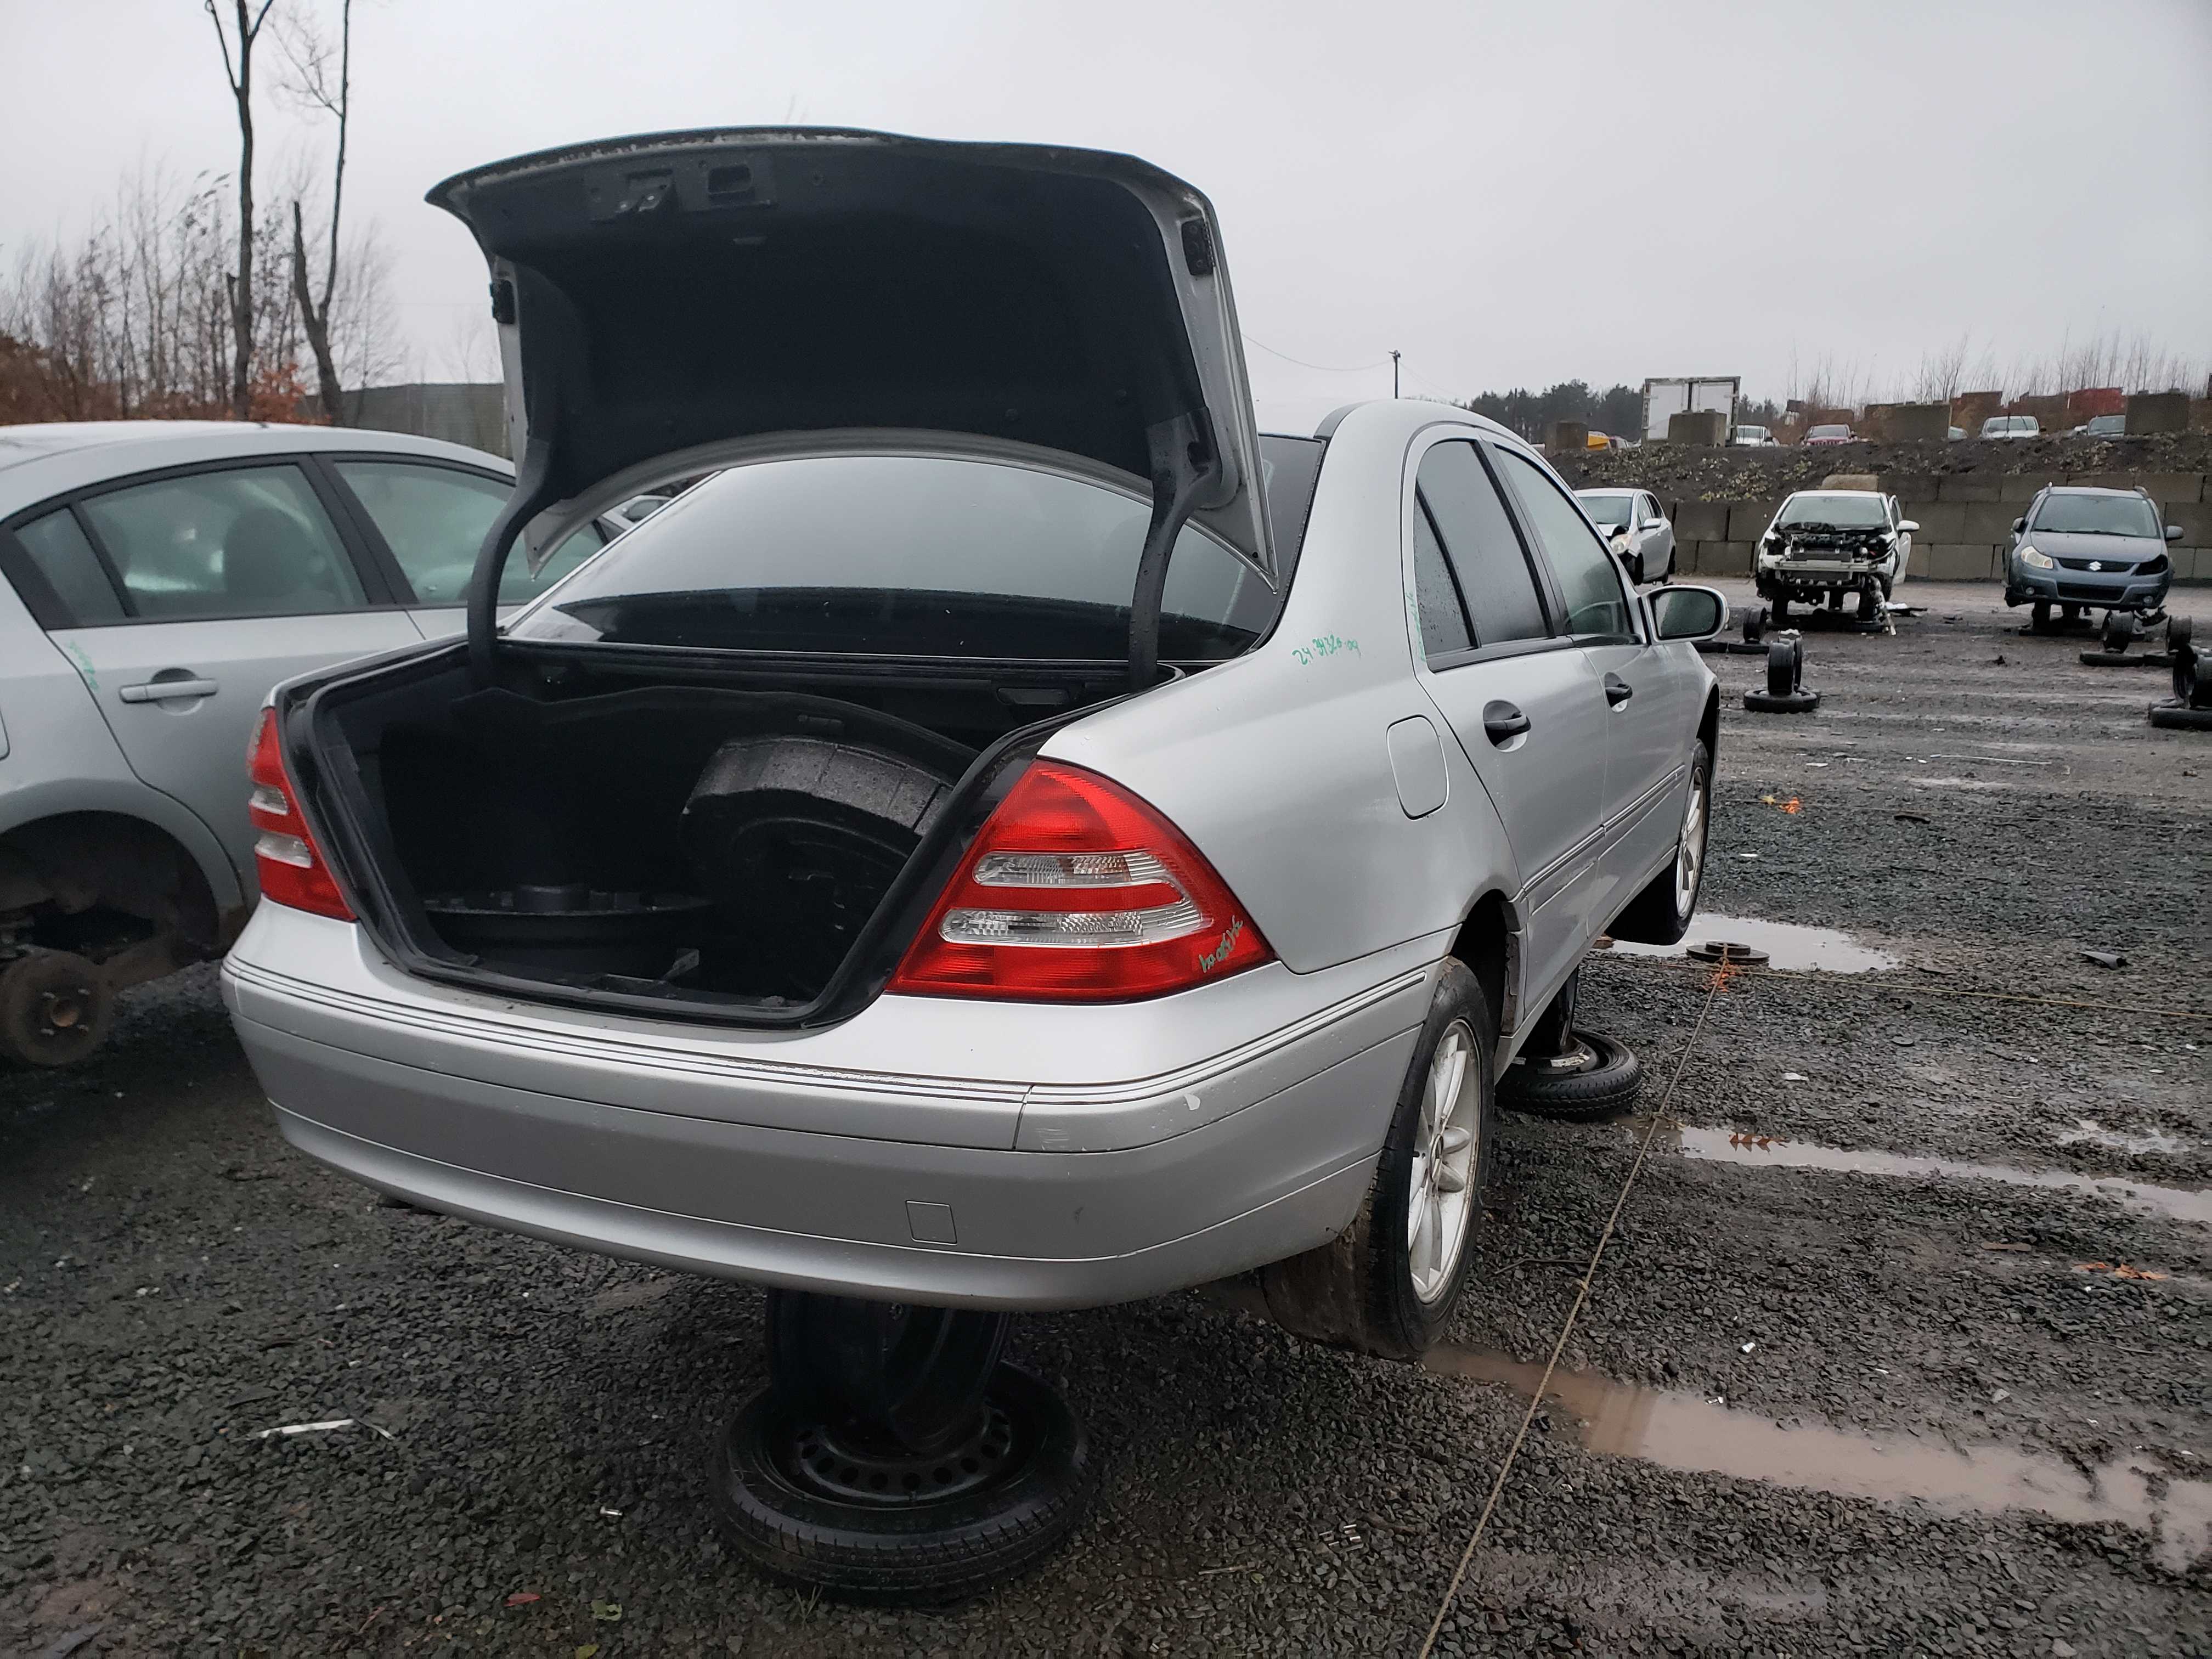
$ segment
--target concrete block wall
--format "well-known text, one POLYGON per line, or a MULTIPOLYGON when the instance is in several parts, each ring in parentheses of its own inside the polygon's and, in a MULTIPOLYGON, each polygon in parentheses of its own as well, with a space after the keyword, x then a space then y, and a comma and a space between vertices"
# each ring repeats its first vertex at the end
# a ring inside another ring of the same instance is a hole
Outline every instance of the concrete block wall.
MULTIPOLYGON (((2002 580, 2002 556, 2011 540, 2013 522, 2045 484, 2068 483, 2122 489, 2143 488, 2160 506, 2166 522, 2183 529, 2181 542, 2169 547, 2177 582, 2212 583, 2212 497, 2205 475, 2197 473, 2089 474, 2069 478, 2049 474, 2002 475, 1884 476, 1883 488, 1899 497, 1903 515, 1918 524, 1909 573, 1911 578, 1940 580, 2002 580)), ((1686 501, 1665 503, 1676 530, 1678 574, 1742 577, 1751 571, 1753 548, 1784 498, 1776 496, 1755 501, 1726 502, 1686 501)))

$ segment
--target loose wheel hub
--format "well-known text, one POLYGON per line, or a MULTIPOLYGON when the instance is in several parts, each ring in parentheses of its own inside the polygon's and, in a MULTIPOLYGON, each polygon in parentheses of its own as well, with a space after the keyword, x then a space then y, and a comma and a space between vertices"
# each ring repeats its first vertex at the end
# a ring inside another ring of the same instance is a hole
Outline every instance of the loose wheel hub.
POLYGON ((33 1066, 51 1066, 73 1063, 90 1054, 106 1036, 113 999, 95 965, 70 952, 36 948, 0 966, 0 1057, 33 1066))
POLYGON ((1764 965, 1770 960, 1768 953, 1750 945, 1729 941, 1707 940, 1689 947, 1686 954, 1698 960, 1731 965, 1764 965))
POLYGON ((799 1487, 842 1502, 884 1508, 906 1508, 960 1497, 988 1487, 1018 1461, 1021 1453, 1016 1425, 1001 1404, 991 1401, 977 1413, 971 1430, 940 1453, 919 1453, 900 1444, 894 1437, 868 1431, 863 1425, 788 1421, 775 1453, 783 1472, 799 1487))

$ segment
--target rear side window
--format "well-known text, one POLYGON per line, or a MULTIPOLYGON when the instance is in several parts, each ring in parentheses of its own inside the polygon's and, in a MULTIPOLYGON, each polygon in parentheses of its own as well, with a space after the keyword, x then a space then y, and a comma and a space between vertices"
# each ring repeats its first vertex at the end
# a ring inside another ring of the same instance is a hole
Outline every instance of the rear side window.
POLYGON ((18 529, 16 536, 64 609, 70 623, 81 625, 122 620, 123 607, 94 551, 70 512, 65 508, 48 514, 18 529))
POLYGON ((1565 631, 1573 636, 1594 642, 1632 642, 1635 638, 1626 600, 1614 560, 1563 491, 1540 467, 1514 452, 1493 451, 1522 509, 1524 520, 1550 564, 1565 609, 1565 631))
POLYGON ((1423 458, 1418 474, 1419 489, 1437 529, 1467 610, 1476 646, 1547 638, 1551 632, 1522 543, 1474 442, 1452 441, 1434 445, 1423 458))
POLYGON ((1425 505, 1416 505, 1413 552, 1416 608, 1425 656, 1431 660, 1470 648, 1474 642, 1471 629, 1455 584, 1425 505))
MULTIPOLYGON (((341 460, 335 468, 372 519, 422 605, 460 605, 483 538, 513 490, 507 482, 450 468, 392 461, 341 460)), ((594 526, 586 526, 568 538, 533 576, 520 548, 510 556, 502 572, 498 601, 501 605, 523 603, 549 587, 601 548, 605 540, 594 526)))
POLYGON ((124 585, 133 615, 143 621, 324 613, 362 608, 366 603, 360 577, 302 472, 287 465, 192 474, 111 491, 85 499, 78 505, 124 585))

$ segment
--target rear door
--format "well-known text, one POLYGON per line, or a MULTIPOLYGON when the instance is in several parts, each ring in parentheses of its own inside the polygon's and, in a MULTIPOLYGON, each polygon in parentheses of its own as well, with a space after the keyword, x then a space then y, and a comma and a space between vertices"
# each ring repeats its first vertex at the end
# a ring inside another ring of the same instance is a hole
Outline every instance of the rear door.
POLYGON ((1688 744, 1702 710, 1703 684, 1693 652, 1686 646, 1650 643, 1644 636, 1642 607, 1570 496, 1553 475, 1526 457, 1500 449, 1498 461, 1530 538, 1539 545, 1561 597, 1565 629, 1597 681, 1604 704, 1606 849, 1595 901, 1593 932, 1608 923, 1645 872, 1674 844, 1688 744))
POLYGON ((1530 915, 1528 986, 1548 994, 1579 956, 1588 937, 1587 891, 1601 842, 1607 718, 1603 696, 1572 640, 1555 625, 1555 608, 1498 490, 1483 443, 1453 437, 1432 443, 1419 456, 1405 513, 1419 638, 1417 674, 1466 752, 1505 826, 1530 915))
POLYGON ((422 637, 376 571, 342 537, 332 503, 300 458, 258 459, 250 465, 203 467, 125 480, 84 495, 17 530, 66 554, 82 574, 72 611, 79 624, 51 631, 76 667, 137 776, 188 806, 217 834, 250 891, 253 863, 244 781, 246 747, 265 694, 282 679, 352 657, 416 643, 422 637))
MULTIPOLYGON (((330 458, 325 462, 364 540, 386 565, 393 586, 409 603, 412 618, 428 639, 464 632, 465 589, 488 528, 513 491, 512 480, 493 473, 414 459, 368 455, 330 458)), ((533 573, 521 556, 510 557, 502 571, 498 604, 503 611, 533 599, 604 546, 606 538, 594 522, 575 529, 533 573)))

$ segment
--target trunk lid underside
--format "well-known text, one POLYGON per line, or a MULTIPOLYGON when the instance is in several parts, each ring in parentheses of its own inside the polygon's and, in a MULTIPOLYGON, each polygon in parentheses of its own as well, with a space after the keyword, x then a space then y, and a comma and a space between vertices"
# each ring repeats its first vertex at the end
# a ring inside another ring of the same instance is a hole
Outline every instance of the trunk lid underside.
POLYGON ((1147 482, 1159 478, 1170 446, 1176 465, 1207 470, 1194 516, 1266 569, 1270 559, 1259 497, 1257 442, 1234 310, 1211 204, 1193 187, 1133 157, 1059 148, 950 143, 855 132, 757 128, 650 136, 522 157, 448 179, 428 198, 468 223, 490 264, 516 454, 541 449, 545 499, 565 502, 562 524, 641 485, 655 464, 773 434, 851 429, 945 433, 1052 449, 1147 482))

